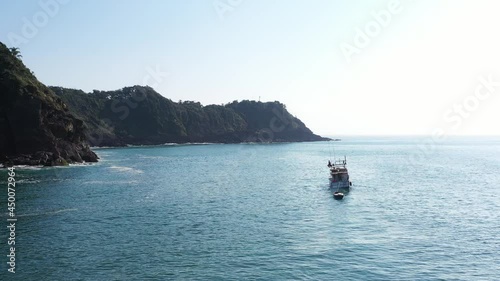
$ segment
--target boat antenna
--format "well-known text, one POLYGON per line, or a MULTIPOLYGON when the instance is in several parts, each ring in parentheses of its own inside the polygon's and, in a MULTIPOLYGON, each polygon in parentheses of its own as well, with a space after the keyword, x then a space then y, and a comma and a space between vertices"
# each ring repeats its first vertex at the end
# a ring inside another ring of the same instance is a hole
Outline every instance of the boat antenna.
POLYGON ((331 163, 332 157, 332 151, 331 144, 329 144, 329 159, 331 163))

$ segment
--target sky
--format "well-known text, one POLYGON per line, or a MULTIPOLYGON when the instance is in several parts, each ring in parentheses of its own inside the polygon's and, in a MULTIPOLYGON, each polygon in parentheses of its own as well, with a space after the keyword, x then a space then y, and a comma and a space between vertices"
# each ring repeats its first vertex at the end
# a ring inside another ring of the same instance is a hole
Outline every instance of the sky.
POLYGON ((11 47, 19 47, 25 63, 43 84, 81 89, 88 92, 94 90, 113 90, 134 85, 149 85, 165 97, 174 100, 196 100, 205 105, 226 103, 243 99, 283 102, 291 113, 299 118, 315 133, 332 136, 355 135, 500 135, 500 36, 498 32, 500 1, 464 1, 320 0, 134 0, 32 0, 14 1, 1 0, 0 5, 0 41, 11 47))

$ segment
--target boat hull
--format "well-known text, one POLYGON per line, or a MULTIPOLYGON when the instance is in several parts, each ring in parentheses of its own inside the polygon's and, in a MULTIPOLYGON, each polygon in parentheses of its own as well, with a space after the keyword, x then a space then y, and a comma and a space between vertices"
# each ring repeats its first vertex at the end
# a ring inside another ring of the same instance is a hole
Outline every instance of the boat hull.
POLYGON ((333 181, 330 177, 330 187, 332 190, 345 192, 349 192, 350 188, 350 182, 348 181, 333 181))

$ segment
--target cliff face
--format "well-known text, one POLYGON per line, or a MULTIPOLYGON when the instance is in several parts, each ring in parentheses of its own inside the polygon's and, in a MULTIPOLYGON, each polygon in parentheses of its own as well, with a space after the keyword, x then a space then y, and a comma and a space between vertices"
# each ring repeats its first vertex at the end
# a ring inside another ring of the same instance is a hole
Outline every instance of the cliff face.
POLYGON ((76 162, 96 162, 98 158, 90 149, 86 141, 85 125, 83 121, 76 118, 70 113, 67 106, 48 88, 37 80, 31 72, 4 44, 0 43, 0 97, 2 101, 0 105, 0 163, 11 165, 63 165, 76 162))
POLYGON ((9 50, 4 44, 0 43, 0 142, 0 163, 6 165, 64 165, 77 162, 96 162, 98 158, 90 149, 88 143, 94 146, 123 146, 128 144, 147 145, 169 143, 204 142, 227 143, 252 142, 280 142, 317 141, 326 139, 312 133, 301 121, 291 115, 283 104, 276 102, 235 101, 229 104, 202 106, 199 102, 185 101, 176 103, 162 96, 149 87, 135 86, 113 91, 95 91, 91 93, 58 87, 47 87, 38 81, 29 69, 25 67, 14 51, 9 50))
POLYGON ((225 105, 213 105, 203 106, 199 103, 189 101, 176 103, 162 96, 149 87, 134 86, 115 91, 96 91, 88 93, 78 90, 55 87, 50 87, 68 106, 72 113, 83 120, 90 130, 87 136, 91 144, 95 146, 117 146, 129 144, 161 144, 171 142, 181 143, 190 142, 213 142, 224 143, 257 142, 312 141, 325 140, 314 134, 299 120, 288 113, 284 105, 278 102, 269 102, 265 103, 252 101, 235 102, 225 105))

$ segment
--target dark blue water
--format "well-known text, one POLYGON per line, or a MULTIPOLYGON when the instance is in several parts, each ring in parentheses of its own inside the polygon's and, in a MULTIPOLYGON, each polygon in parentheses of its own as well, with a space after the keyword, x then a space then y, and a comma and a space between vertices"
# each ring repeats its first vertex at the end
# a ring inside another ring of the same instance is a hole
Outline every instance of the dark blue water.
MULTIPOLYGON (((413 138, 347 138, 333 146, 328 142, 287 144, 195 145, 108 149, 96 150, 103 160, 95 165, 37 169, 17 169, 17 189, 16 274, 7 273, 7 230, 1 232, 1 280, 315 280, 500 280, 500 140, 491 138, 454 139, 435 147, 419 148, 413 138), (334 151, 337 157, 347 155, 353 189, 343 201, 334 200, 328 188, 327 160, 334 151)), ((6 225, 7 194, 0 195, 2 212, 0 224, 6 225)), ((1 184, 6 187, 6 170, 2 169, 1 184)))

